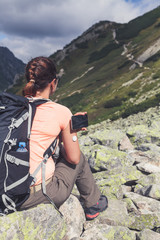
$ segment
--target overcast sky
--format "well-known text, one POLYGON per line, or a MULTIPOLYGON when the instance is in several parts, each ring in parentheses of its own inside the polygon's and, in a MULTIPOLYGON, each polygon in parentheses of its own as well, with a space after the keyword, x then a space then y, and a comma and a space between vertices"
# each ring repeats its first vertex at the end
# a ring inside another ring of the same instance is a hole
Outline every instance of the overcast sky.
POLYGON ((0 46, 8 47, 14 54, 18 58, 22 60, 26 63, 33 57, 42 55, 49 56, 57 50, 61 49, 72 40, 80 35, 94 24, 102 20, 114 21, 120 23, 125 23, 151 10, 160 5, 160 0, 0 0, 0 46))

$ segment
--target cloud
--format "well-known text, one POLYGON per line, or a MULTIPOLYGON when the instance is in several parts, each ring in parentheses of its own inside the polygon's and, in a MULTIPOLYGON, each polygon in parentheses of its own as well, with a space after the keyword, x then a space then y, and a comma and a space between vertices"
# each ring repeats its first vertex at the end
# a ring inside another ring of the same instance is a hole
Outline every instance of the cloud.
POLYGON ((27 37, 33 38, 38 37, 48 36, 52 37, 57 36, 64 36, 72 34, 73 32, 77 33, 81 30, 85 30, 89 26, 97 21, 104 19, 106 20, 121 21, 127 21, 131 19, 137 15, 137 12, 134 8, 131 12, 131 6, 123 0, 119 0, 117 5, 117 0, 98 0, 87 0, 74 1, 76 0, 57 1, 45 0, 47 1, 29 0, 11 0, 5 0, 7 1, 1 0, 0 5, 1 12, 0 17, 0 30, 10 34, 27 37), (124 16, 121 12, 121 9, 125 13, 124 16), (126 14, 128 10, 130 14, 126 14))
POLYGON ((61 38, 53 38, 47 37, 40 39, 30 39, 23 37, 18 37, 8 36, 0 40, 0 45, 3 46, 7 46, 10 50, 14 49, 14 51, 13 52, 16 57, 18 56, 18 58, 23 60, 24 62, 28 62, 32 58, 36 56, 47 56, 47 57, 53 53, 58 49, 61 49, 63 45, 63 42, 61 38))
POLYGON ((19 58, 26 62, 32 57, 40 55, 49 55, 62 48, 68 43, 97 22, 104 20, 108 20, 123 23, 128 21, 152 9, 160 4, 160 0, 153 0, 155 1, 145 0, 138 1, 124 0, 80 0, 78 1, 72 0, 9 0, 0 0, 0 32, 3 37, 0 37, 0 45, 6 46, 19 58))

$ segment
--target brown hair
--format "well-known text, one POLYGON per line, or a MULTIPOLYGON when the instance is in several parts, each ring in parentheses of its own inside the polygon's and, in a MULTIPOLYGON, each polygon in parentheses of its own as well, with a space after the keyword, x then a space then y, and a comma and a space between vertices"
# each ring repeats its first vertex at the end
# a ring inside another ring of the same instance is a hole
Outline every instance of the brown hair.
POLYGON ((27 83, 22 92, 23 94, 23 96, 35 96, 37 91, 45 89, 50 82, 55 78, 56 78, 56 68, 52 60, 46 57, 36 57, 29 61, 26 67, 25 74, 25 78, 26 76, 27 83))

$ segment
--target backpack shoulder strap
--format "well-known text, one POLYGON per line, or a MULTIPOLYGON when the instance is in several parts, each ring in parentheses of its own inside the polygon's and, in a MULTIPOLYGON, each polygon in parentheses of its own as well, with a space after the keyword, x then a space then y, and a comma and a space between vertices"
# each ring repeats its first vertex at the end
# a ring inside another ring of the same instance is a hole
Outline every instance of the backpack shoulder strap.
POLYGON ((29 112, 28 127, 28 139, 30 138, 30 134, 33 121, 36 111, 37 106, 38 106, 47 102, 51 100, 45 99, 39 99, 27 98, 29 102, 29 112))
MULTIPOLYGON (((43 159, 41 163, 38 166, 34 172, 31 176, 33 179, 32 183, 30 184, 32 185, 34 184, 36 180, 36 176, 38 172, 42 169, 42 191, 44 195, 50 202, 55 208, 59 213, 62 218, 63 216, 63 215, 56 206, 52 200, 47 194, 46 192, 45 177, 45 173, 46 163, 48 160, 52 155, 57 146, 57 138, 54 139, 54 140, 44 153, 43 155, 43 159)), ((31 122, 32 122, 36 111, 36 107, 41 104, 51 101, 52 100, 46 99, 34 99, 32 98, 29 104, 32 106, 33 113, 32 114, 32 118, 31 122)))
POLYGON ((40 169, 42 169, 42 192, 44 195, 50 202, 55 208, 59 213, 62 218, 63 216, 63 215, 56 206, 52 199, 47 195, 46 190, 45 176, 46 164, 49 158, 50 157, 51 157, 54 150, 56 149, 57 145, 57 138, 56 138, 47 149, 44 153, 43 155, 43 159, 41 163, 38 166, 32 175, 33 181, 31 184, 32 186, 36 180, 36 176, 40 169))

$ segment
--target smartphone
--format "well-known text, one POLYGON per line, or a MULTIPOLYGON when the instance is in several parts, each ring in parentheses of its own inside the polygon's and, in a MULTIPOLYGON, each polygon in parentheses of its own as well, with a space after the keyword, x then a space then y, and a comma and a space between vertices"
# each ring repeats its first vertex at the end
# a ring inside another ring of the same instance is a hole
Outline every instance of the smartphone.
POLYGON ((72 130, 80 129, 84 127, 87 127, 88 125, 88 115, 86 114, 84 115, 76 115, 72 116, 71 121, 71 126, 72 130))

